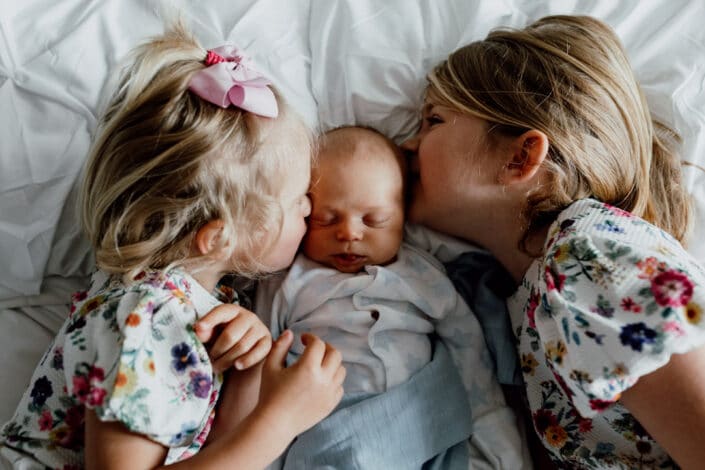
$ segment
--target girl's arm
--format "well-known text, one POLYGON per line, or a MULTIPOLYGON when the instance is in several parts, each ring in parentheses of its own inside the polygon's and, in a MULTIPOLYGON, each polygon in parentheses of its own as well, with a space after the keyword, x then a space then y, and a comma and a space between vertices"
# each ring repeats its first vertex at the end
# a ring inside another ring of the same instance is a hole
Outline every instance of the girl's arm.
MULTIPOLYGON (((342 385, 345 375, 339 352, 313 335, 303 334, 302 341, 307 346, 298 362, 289 367, 284 366, 285 357, 294 338, 290 331, 286 331, 276 341, 262 368, 262 381, 259 402, 252 412, 233 428, 215 438, 195 456, 168 466, 176 470, 180 468, 219 468, 228 466, 246 469, 257 469, 265 467, 283 452, 295 436, 309 428, 329 414, 341 399, 343 392, 342 385)), ((143 436, 132 433, 119 423, 100 422, 92 411, 86 410, 86 437, 85 464, 88 469, 102 469, 121 468, 142 469, 161 468, 167 452, 165 447, 143 436)))
POLYGON ((212 428, 207 438, 206 445, 233 431, 255 408, 258 402, 261 377, 264 361, 246 370, 239 371, 232 369, 226 372, 226 376, 217 406, 217 410, 212 428))
POLYGON ((683 469, 701 469, 705 458, 705 448, 702 444, 702 438, 705 434, 705 345, 684 354, 674 354, 667 365, 639 379, 637 383, 622 394, 621 401, 652 436, 683 469))
MULTIPOLYGON (((257 409, 227 433, 191 458, 169 465, 168 469, 216 468, 261 469, 273 461, 280 455, 295 436, 292 431, 280 422, 273 409, 257 409)), ((86 410, 86 432, 85 469, 161 469, 167 453, 167 448, 141 435, 132 433, 119 422, 101 422, 92 410, 86 410)))

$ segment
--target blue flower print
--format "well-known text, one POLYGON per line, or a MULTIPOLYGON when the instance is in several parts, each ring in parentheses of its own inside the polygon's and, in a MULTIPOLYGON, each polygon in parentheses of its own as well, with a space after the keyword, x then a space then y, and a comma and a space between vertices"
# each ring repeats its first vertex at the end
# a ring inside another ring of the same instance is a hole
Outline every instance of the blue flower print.
POLYGON ((186 437, 193 434, 197 431, 198 427, 194 421, 190 421, 182 424, 181 430, 171 438, 170 443, 171 446, 183 445, 186 437))
POLYGON ((212 381, 210 375, 200 371, 195 371, 191 373, 191 381, 189 385, 190 390, 192 391, 194 395, 200 398, 208 398, 210 393, 212 381))
POLYGON ((633 349, 637 351, 642 351, 642 346, 645 342, 649 344, 654 343, 657 335, 656 331, 647 327, 645 323, 640 322, 626 325, 622 328, 620 335, 620 339, 623 345, 628 345, 633 349))
POLYGON ((625 230, 610 220, 606 220, 602 223, 595 224, 595 229, 599 230, 616 233, 625 233, 625 230))
POLYGON ((173 359, 172 364, 177 372, 184 372, 189 367, 196 365, 197 361, 197 355, 187 343, 183 342, 171 348, 171 352, 173 359))
POLYGON ((33 399, 32 404, 37 408, 41 408, 45 403, 47 399, 53 395, 53 391, 52 384, 46 376, 43 376, 36 380, 30 393, 30 395, 33 399))

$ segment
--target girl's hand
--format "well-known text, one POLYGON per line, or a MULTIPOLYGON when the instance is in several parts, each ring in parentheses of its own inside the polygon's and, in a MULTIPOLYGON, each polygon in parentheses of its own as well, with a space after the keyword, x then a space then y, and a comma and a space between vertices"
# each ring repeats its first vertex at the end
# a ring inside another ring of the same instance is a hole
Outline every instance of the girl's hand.
POLYGON ((233 304, 222 304, 213 309, 195 324, 194 328, 199 339, 205 343, 214 340, 208 349, 214 372, 223 372, 233 365, 239 370, 247 369, 263 360, 271 350, 272 342, 270 331, 253 312, 233 304))
POLYGON ((294 436, 306 430, 328 415, 340 401, 343 395, 343 383, 346 372, 342 364, 341 354, 333 347, 312 334, 303 334, 301 339, 306 348, 297 362, 289 367, 285 367, 286 355, 293 341, 293 333, 287 329, 276 341, 269 355, 264 363, 258 408, 263 412, 271 412, 278 426, 287 426, 294 436))

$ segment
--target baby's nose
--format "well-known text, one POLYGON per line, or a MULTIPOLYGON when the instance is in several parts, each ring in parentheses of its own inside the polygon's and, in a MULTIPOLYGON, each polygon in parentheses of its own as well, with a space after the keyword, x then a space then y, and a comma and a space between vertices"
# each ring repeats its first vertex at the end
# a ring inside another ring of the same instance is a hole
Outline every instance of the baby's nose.
POLYGON ((362 226, 354 221, 344 221, 339 224, 337 231, 337 238, 342 241, 356 241, 362 239, 363 233, 362 226))

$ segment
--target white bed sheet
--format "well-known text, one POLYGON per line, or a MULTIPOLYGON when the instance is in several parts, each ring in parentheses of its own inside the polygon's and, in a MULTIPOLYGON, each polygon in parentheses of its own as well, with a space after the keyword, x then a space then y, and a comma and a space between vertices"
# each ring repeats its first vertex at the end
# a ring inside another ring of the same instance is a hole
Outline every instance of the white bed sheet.
MULTIPOLYGON (((247 49, 261 68, 267 71, 308 123, 323 130, 338 125, 355 123, 375 126, 399 141, 413 133, 426 72, 450 51, 467 42, 484 37, 491 28, 502 25, 519 27, 546 14, 575 13, 595 15, 613 26, 623 41, 655 115, 676 128, 683 138, 683 158, 705 168, 705 2, 699 0, 500 0, 237 0, 162 2, 142 0, 24 0, 0 0, 0 258, 4 263, 0 275, 0 343, 5 350, 0 356, 0 421, 7 420, 38 359, 62 319, 70 292, 81 287, 93 264, 86 243, 80 236, 75 221, 75 183, 95 128, 97 108, 111 69, 133 45, 161 31, 163 4, 179 5, 188 24, 207 48, 231 41, 247 49)), ((701 262, 705 262, 705 172, 685 166, 686 182, 696 201, 696 226, 688 248, 701 262)))

